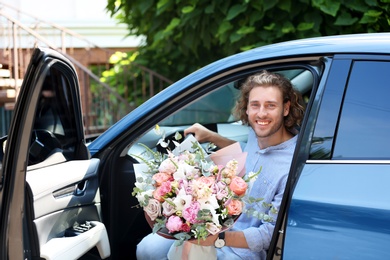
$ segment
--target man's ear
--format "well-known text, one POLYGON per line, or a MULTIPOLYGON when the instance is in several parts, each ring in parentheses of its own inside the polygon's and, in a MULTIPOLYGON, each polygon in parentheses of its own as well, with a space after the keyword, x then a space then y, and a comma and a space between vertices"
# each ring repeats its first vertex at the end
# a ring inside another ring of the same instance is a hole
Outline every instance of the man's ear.
POLYGON ((284 105, 284 106, 283 110, 284 108, 283 115, 286 116, 289 114, 291 102, 289 101, 287 101, 284 105))

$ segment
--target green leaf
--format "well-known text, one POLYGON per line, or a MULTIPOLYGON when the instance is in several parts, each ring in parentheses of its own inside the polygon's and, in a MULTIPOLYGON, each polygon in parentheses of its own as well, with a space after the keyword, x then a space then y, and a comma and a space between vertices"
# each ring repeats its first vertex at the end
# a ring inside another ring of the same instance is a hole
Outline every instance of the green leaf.
MULTIPOLYGON (((377 0, 365 0, 364 2, 370 6, 376 6, 378 5, 377 0)), ((385 0, 383 1, 383 0, 379 2, 386 3, 390 3, 390 0, 385 0)))
POLYGON ((364 14, 362 18, 359 22, 361 24, 372 24, 377 22, 380 17, 380 16, 382 13, 382 12, 374 10, 370 10, 364 14))
POLYGON ((273 8, 277 5, 278 1, 272 0, 263 0, 263 3, 262 3, 264 11, 267 11, 273 8))
POLYGON ((282 33, 287 34, 287 33, 291 33, 295 31, 295 28, 291 22, 288 21, 284 23, 282 27, 282 33))
POLYGON ((291 10, 291 5, 292 1, 288 0, 282 0, 281 2, 280 0, 277 6, 282 10, 287 11, 285 12, 290 12, 291 10))
POLYGON ((162 8, 169 3, 170 0, 159 0, 157 4, 157 9, 161 9, 162 8))
POLYGON ((340 8, 340 1, 338 0, 313 0, 312 2, 313 6, 318 7, 321 11, 334 17, 335 17, 337 13, 340 8))
POLYGON ((217 34, 220 35, 224 34, 224 33, 233 28, 233 27, 229 21, 224 20, 220 25, 218 29, 218 30, 217 34))
POLYGON ((179 25, 181 20, 178 18, 173 18, 170 23, 165 29, 164 32, 169 32, 176 28, 179 25))
POLYGON ((338 16, 334 24, 340 26, 348 26, 353 24, 357 22, 358 20, 359 19, 355 17, 355 18, 351 16, 351 14, 347 12, 340 13, 342 14, 338 16))
POLYGON ((372 10, 367 10, 369 11, 365 13, 365 15, 377 18, 379 18, 382 14, 384 12, 375 10, 370 9, 372 10))
POLYGON ((237 32, 237 34, 244 35, 249 34, 255 31, 256 28, 255 27, 251 27, 243 26, 245 27, 241 27, 237 32))
POLYGON ((264 14, 261 12, 262 13, 258 12, 252 12, 252 14, 250 16, 249 21, 249 25, 254 25, 257 21, 261 21, 264 17, 264 14))
POLYGON ((302 22, 298 24, 297 29, 299 31, 304 31, 312 29, 314 27, 314 23, 312 23, 302 22))
POLYGON ((139 8, 141 12, 141 14, 145 14, 152 5, 154 1, 152 0, 144 0, 139 3, 139 8))
POLYGON ((156 44, 164 39, 164 35, 165 35, 163 31, 158 31, 160 32, 157 32, 154 36, 153 40, 154 42, 152 46, 156 45, 156 44))
POLYGON ((215 5, 211 4, 209 5, 205 8, 205 12, 206 14, 210 14, 214 13, 214 6, 215 5))
POLYGON ((234 34, 231 34, 229 38, 231 44, 232 43, 239 41, 242 37, 243 36, 236 33, 232 33, 234 34))
POLYGON ((159 0, 159 2, 157 4, 157 10, 156 14, 157 16, 163 13, 167 10, 171 3, 170 4, 170 0, 159 0))
POLYGON ((237 5, 232 6, 229 10, 227 15, 226 20, 231 20, 246 10, 247 6, 245 5, 235 4, 237 5))
POLYGON ((195 8, 195 6, 186 6, 182 8, 182 13, 187 14, 187 13, 191 13, 195 8))
POLYGON ((275 23, 270 23, 272 24, 263 27, 264 29, 270 31, 274 29, 276 25, 275 23))

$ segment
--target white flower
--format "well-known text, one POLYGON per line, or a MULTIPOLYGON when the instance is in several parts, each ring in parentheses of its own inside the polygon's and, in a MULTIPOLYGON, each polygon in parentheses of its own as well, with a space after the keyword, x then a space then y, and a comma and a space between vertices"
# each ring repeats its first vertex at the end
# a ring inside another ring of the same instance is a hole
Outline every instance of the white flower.
POLYGON ((180 162, 176 171, 173 175, 174 179, 177 180, 193 179, 198 174, 199 170, 198 171, 195 167, 183 162, 180 162))
POLYGON ((146 203, 146 197, 148 198, 152 197, 153 193, 153 190, 145 190, 147 191, 140 192, 136 194, 136 197, 138 201, 141 205, 145 205, 146 203))
POLYGON ((186 206, 190 205, 190 204, 192 200, 192 196, 191 195, 187 195, 184 189, 180 189, 179 192, 175 198, 174 197, 173 203, 175 204, 177 212, 178 211, 182 211, 186 206))
POLYGON ((219 214, 216 213, 216 209, 220 208, 217 200, 215 196, 211 196, 207 199, 198 199, 198 203, 199 202, 201 206, 200 207, 201 210, 206 209, 208 209, 212 215, 212 220, 215 225, 220 226, 219 219, 219 214))

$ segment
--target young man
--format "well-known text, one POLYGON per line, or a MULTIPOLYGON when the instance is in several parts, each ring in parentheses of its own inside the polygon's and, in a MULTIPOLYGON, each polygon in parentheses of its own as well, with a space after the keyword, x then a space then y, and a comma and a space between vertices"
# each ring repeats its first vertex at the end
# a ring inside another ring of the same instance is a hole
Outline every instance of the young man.
MULTIPOLYGON (((300 124, 303 117, 304 109, 301 101, 301 97, 293 88, 289 80, 280 75, 266 71, 263 71, 248 78, 241 88, 241 94, 235 109, 235 114, 243 123, 250 126, 247 143, 244 150, 248 153, 245 167, 247 172, 256 172, 261 168, 261 172, 250 190, 249 197, 263 198, 265 202, 278 210, 282 199, 296 143, 297 128, 300 124)), ((273 234, 275 221, 278 213, 260 205, 255 208, 258 212, 268 214, 274 221, 266 222, 243 213, 230 230, 218 235, 211 235, 205 240, 200 241, 201 246, 217 246, 217 259, 265 259, 268 248, 273 234)), ((165 259, 171 245, 174 241, 169 241, 155 234, 146 237, 137 247, 137 256, 138 260, 147 259, 165 259), (158 245, 158 250, 152 250, 147 246, 153 244, 158 245)), ((209 141, 220 147, 224 147, 234 142, 206 129, 201 124, 195 124, 185 130, 185 134, 192 133, 199 142, 209 141)), ((197 239, 194 243, 198 243, 197 239)))

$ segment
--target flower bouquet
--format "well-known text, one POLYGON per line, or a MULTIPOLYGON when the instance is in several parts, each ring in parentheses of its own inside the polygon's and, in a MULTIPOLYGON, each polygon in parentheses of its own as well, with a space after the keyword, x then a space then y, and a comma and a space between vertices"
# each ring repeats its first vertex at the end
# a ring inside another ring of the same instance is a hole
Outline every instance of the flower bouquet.
POLYGON ((204 239, 210 234, 214 235, 231 227, 242 211, 244 206, 242 199, 248 189, 248 180, 244 180, 246 153, 242 152, 239 144, 237 143, 209 155, 191 134, 180 144, 176 143, 176 148, 172 151, 168 150, 167 154, 156 152, 144 146, 148 150, 149 157, 137 157, 143 162, 134 166, 136 181, 132 194, 137 198, 140 206, 144 209, 146 217, 153 228, 153 232, 165 237, 177 240, 175 245, 181 245, 184 241, 192 239, 204 239))

